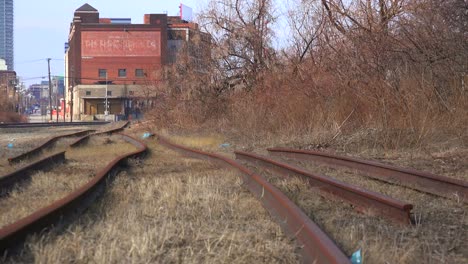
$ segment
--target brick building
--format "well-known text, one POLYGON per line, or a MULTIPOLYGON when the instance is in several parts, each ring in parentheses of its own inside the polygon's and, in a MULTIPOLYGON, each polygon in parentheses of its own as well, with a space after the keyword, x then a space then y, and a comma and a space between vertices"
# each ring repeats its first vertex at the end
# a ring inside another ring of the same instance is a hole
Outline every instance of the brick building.
POLYGON ((16 88, 17 82, 17 77, 15 71, 4 70, 0 70, 0 111, 18 111, 18 99, 17 86, 16 88))
POLYGON ((111 120, 117 116, 124 118, 139 112, 138 99, 145 95, 145 87, 161 78, 158 72, 165 65, 174 61, 177 53, 181 46, 180 41, 188 42, 195 33, 199 32, 197 24, 184 21, 179 17, 171 17, 164 14, 144 14, 144 24, 132 24, 130 19, 120 18, 100 18, 97 10, 87 3, 76 10, 71 25, 65 59, 66 74, 65 79, 65 87, 69 87, 66 94, 70 115, 74 120, 95 119, 103 119, 106 111, 111 120))

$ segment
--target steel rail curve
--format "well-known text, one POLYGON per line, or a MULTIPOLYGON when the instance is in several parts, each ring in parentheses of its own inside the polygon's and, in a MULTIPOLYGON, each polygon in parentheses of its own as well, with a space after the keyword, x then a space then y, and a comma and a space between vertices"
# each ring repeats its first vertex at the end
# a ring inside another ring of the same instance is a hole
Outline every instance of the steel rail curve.
POLYGON ((54 164, 63 162, 65 159, 65 151, 62 151, 44 158, 40 160, 30 164, 15 171, 0 177, 0 197, 8 194, 12 187, 16 184, 30 179, 30 173, 35 170, 40 170, 50 166, 52 162, 54 164))
POLYGON ((41 151, 49 147, 57 141, 62 138, 78 136, 80 136, 94 132, 95 130, 82 130, 84 131, 73 132, 75 133, 70 133, 62 135, 55 136, 48 139, 44 142, 38 146, 28 151, 18 155, 17 156, 8 158, 8 162, 11 164, 20 162, 20 161, 31 157, 37 154, 41 151))
POLYGON ((457 199, 462 201, 468 204, 468 182, 443 176, 433 174, 412 169, 402 168, 371 161, 363 160, 344 156, 340 156, 317 151, 301 150, 281 148, 269 148, 268 150, 271 155, 311 161, 323 163, 336 167, 345 167, 361 171, 366 176, 386 182, 400 185, 428 193, 448 198, 457 199))
POLYGON ((235 161, 224 156, 193 149, 175 144, 162 137, 158 136, 159 143, 164 146, 182 153, 189 156, 214 162, 223 167, 234 168, 241 172, 243 176, 243 185, 261 202, 264 207, 280 225, 284 232, 291 237, 295 238, 300 246, 300 252, 303 258, 303 263, 350 263, 350 261, 346 256, 326 234, 313 222, 290 200, 280 191, 275 187, 269 183, 261 176, 250 171, 246 168, 235 161))
POLYGON ((129 125, 129 121, 127 121, 121 126, 113 129, 105 130, 107 131, 97 132, 92 134, 88 134, 82 137, 77 139, 77 140, 70 144, 70 147, 75 148, 73 147, 77 147, 85 143, 91 136, 95 136, 105 134, 110 134, 123 131, 125 127, 126 127, 129 125))
POLYGON ((378 193, 374 192, 321 175, 308 172, 303 169, 281 162, 270 159, 256 154, 239 151, 235 151, 236 158, 264 166, 269 169, 280 173, 285 176, 297 176, 305 180, 313 187, 318 187, 322 195, 326 198, 338 199, 349 203, 355 206, 354 208, 359 212, 382 216, 402 224, 411 224, 410 212, 413 207, 412 205, 378 193))
POLYGON ((106 179, 111 177, 112 173, 119 165, 124 163, 129 158, 141 156, 147 152, 147 146, 139 140, 126 135, 121 134, 122 138, 128 142, 135 145, 138 149, 135 151, 119 156, 110 162, 106 167, 102 169, 88 182, 66 196, 43 208, 36 211, 30 215, 0 229, 0 255, 7 253, 9 249, 12 249, 20 243, 30 234, 42 231, 49 226, 61 221, 65 217, 69 217, 84 210, 104 191, 106 179))

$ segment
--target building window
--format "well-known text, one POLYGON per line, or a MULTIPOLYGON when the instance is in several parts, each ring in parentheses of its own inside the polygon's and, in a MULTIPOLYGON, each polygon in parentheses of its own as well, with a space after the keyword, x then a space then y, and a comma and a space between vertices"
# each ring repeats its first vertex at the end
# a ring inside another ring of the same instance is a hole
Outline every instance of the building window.
POLYGON ((86 96, 90 96, 91 95, 91 91, 86 91, 86 96))
POLYGON ((112 96, 112 91, 107 91, 107 96, 112 96))
POLYGON ((127 75, 126 69, 119 69, 118 72, 118 77, 126 77, 127 75))
POLYGON ((98 70, 99 78, 106 78, 107 76, 107 69, 100 69, 98 70))
POLYGON ((138 77, 144 77, 145 73, 144 75, 144 70, 142 69, 136 69, 135 72, 135 76, 138 77))

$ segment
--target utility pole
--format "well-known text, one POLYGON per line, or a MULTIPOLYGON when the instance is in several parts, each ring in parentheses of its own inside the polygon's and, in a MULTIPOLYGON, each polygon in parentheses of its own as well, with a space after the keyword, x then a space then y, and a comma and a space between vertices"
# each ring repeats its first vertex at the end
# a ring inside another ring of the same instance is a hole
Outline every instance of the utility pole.
POLYGON ((55 96, 56 112, 56 121, 58 124, 59 114, 59 101, 58 94, 59 96, 58 91, 58 78, 59 77, 55 76, 55 96))
POLYGON ((108 107, 109 109, 108 104, 108 86, 107 73, 107 69, 106 71, 106 84, 105 88, 106 86, 105 93, 105 113, 104 111, 105 117, 105 121, 108 121, 108 113, 109 115, 108 107))
POLYGON ((47 58, 48 64, 48 70, 49 94, 49 107, 50 117, 50 121, 52 121, 52 89, 51 75, 50 68, 50 62, 51 58, 47 58))
POLYGON ((70 94, 70 122, 73 122, 73 110, 74 104, 73 106, 74 96, 74 90, 73 92, 74 86, 74 81, 73 77, 74 73, 74 68, 72 64, 70 71, 70 79, 69 83, 71 83, 69 90, 70 94))

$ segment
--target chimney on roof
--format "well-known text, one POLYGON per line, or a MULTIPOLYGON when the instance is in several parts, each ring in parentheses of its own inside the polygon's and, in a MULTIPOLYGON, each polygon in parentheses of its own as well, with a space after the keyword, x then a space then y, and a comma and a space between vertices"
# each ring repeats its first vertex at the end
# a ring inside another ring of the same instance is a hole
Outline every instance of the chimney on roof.
POLYGON ((99 23, 99 13, 97 9, 86 3, 79 8, 75 10, 74 16, 80 18, 82 23, 99 23))
POLYGON ((156 25, 160 27, 166 27, 167 25, 167 18, 168 20, 167 14, 145 14, 144 17, 144 24, 147 24, 156 25))

